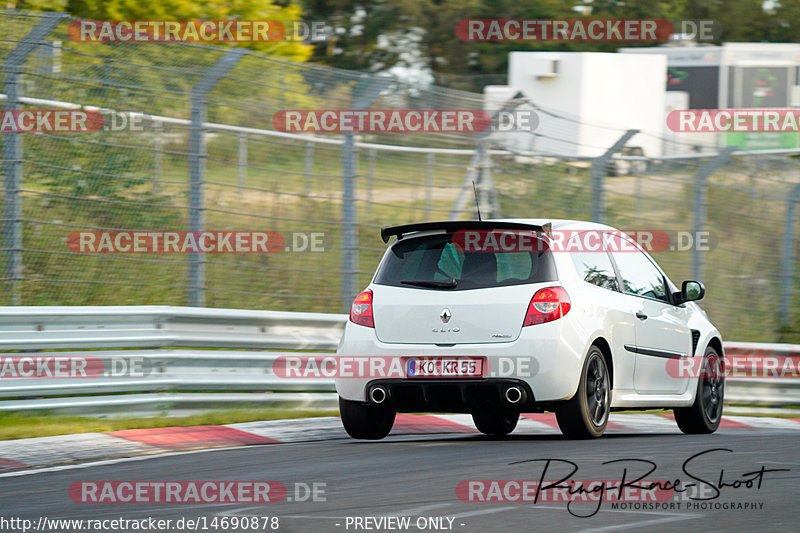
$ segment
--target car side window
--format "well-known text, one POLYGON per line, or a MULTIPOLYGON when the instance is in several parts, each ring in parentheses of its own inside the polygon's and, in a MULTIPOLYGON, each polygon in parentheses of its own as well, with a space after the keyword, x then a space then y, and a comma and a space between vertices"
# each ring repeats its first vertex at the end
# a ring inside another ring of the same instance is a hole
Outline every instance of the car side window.
MULTIPOLYGON (((616 247, 619 251, 611 251, 612 255, 620 272, 624 285, 624 291, 631 294, 659 300, 669 303, 669 298, 665 283, 664 277, 651 261, 640 251, 634 250, 632 245, 626 243, 625 246, 616 247)), ((611 237, 620 245, 622 240, 617 236, 611 237)))
POLYGON ((616 291, 619 289, 616 275, 608 255, 605 251, 598 251, 596 252, 575 252, 570 254, 578 274, 584 281, 603 288, 616 291))

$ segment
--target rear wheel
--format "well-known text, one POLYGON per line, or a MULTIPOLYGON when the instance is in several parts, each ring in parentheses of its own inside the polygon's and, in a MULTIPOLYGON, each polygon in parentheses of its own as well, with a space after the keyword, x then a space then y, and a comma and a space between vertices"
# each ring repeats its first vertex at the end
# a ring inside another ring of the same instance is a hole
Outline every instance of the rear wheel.
POLYGON ((339 404, 341 419, 346 432, 353 438, 358 439, 378 440, 387 436, 392 428, 395 418, 395 411, 389 407, 383 406, 376 406, 344 399, 339 396, 339 404))
POLYGON ((724 381, 723 372, 721 367, 722 359, 714 348, 710 347, 705 352, 703 363, 703 369, 698 382, 695 402, 689 407, 674 409, 675 420, 683 433, 690 434, 710 434, 717 430, 721 421, 722 415, 724 392, 724 381))
POLYGON ((577 392, 571 399, 563 403, 556 410, 556 416, 559 427, 563 434, 571 439, 583 439, 600 437, 604 432, 608 422, 610 402, 610 381, 606 361, 599 348, 593 345, 590 349, 583 367, 577 392))
POLYGON ((512 432, 518 423, 519 413, 511 411, 507 411, 497 408, 483 408, 472 413, 473 420, 477 429, 484 434, 497 436, 506 435, 512 432))

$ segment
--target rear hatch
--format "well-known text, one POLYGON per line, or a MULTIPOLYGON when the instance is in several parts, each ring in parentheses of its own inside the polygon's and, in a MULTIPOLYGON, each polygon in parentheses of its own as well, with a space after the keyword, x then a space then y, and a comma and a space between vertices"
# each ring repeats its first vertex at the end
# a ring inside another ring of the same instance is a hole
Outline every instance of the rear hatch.
POLYGON ((373 286, 373 311, 376 333, 379 340, 386 343, 459 344, 466 343, 491 343, 512 342, 519 337, 529 302, 536 289, 552 284, 544 283, 522 287, 518 286, 450 292, 382 286, 373 286))
POLYGON ((373 312, 377 338, 382 342, 428 344, 495 343, 511 342, 518 339, 530 300, 537 289, 550 285, 556 278, 551 252, 538 244, 530 248, 515 246, 505 248, 469 245, 458 232, 441 232, 403 238, 395 243, 384 258, 373 284, 373 312))

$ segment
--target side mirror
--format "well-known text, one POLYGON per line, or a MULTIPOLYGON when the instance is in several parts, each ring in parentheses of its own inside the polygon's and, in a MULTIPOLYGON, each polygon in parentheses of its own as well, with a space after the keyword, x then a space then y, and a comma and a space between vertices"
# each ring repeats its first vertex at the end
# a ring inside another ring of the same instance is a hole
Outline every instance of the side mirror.
POLYGON ((682 282, 681 297, 684 302, 700 300, 704 297, 705 293, 704 285, 698 281, 688 280, 682 282))

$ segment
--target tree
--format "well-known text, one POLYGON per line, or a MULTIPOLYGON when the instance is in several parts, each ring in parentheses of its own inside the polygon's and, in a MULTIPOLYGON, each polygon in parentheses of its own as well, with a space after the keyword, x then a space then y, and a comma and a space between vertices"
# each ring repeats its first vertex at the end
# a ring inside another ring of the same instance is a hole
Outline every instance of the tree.
MULTIPOLYGON (((230 19, 251 20, 280 20, 288 29, 302 17, 302 10, 297 4, 289 3, 283 6, 271 0, 209 0, 202 2, 191 0, 18 0, 12 7, 23 10, 52 11, 66 11, 74 17, 97 20, 226 20, 230 19)), ((300 40, 287 39, 275 42, 264 42, 242 43, 238 45, 275 55, 287 57, 296 60, 304 61, 310 58, 312 51, 311 47, 300 40)))
POLYGON ((339 68, 364 71, 376 71, 392 67, 398 60, 398 53, 392 49, 392 38, 397 26, 397 20, 400 11, 398 7, 390 2, 383 0, 303 0, 304 18, 308 21, 325 21, 329 33, 328 38, 322 42, 315 43, 312 59, 339 68))
POLYGON ((776 3, 775 8, 765 14, 766 21, 765 24, 768 29, 768 40, 774 42, 796 42, 800 41, 800 1, 796 0, 783 0, 776 3))
POLYGON ((11 2, 8 8, 12 9, 36 11, 45 11, 62 12, 66 10, 67 0, 20 0, 15 2, 11 2))
POLYGON ((575 16, 570 4, 560 0, 544 0, 534 3, 523 3, 513 0, 388 0, 396 4, 402 13, 398 23, 407 33, 419 28, 423 35, 420 44, 430 69, 437 83, 470 90, 480 90, 475 81, 494 75, 504 75, 507 69, 508 53, 513 51, 569 49, 570 45, 563 43, 521 42, 464 42, 456 35, 456 24, 463 19, 489 19, 502 18, 517 19, 566 18, 575 16))
POLYGON ((756 42, 768 40, 771 32, 776 23, 772 21, 764 9, 762 0, 685 0, 685 4, 681 15, 683 19, 708 19, 717 21, 721 26, 722 32, 720 42, 756 42))

